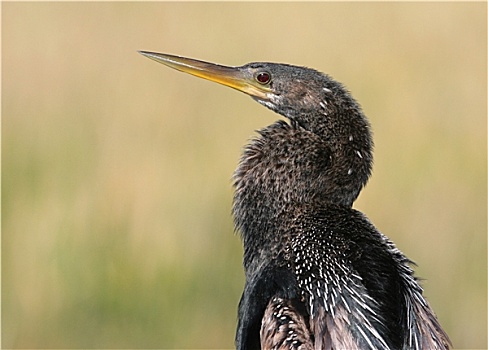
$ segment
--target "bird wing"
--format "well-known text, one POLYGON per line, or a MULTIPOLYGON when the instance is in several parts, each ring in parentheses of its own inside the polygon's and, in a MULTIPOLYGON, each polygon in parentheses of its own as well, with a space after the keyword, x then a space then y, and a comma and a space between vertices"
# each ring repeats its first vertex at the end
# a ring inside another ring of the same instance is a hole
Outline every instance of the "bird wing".
POLYGON ((303 312, 299 312, 300 305, 297 300, 286 299, 276 296, 271 299, 266 309, 262 321, 260 335, 261 345, 261 349, 278 350, 313 350, 313 338, 310 331, 307 318, 303 312))
POLYGON ((375 349, 385 350, 390 348, 372 324, 371 319, 378 320, 373 309, 368 306, 361 296, 351 290, 339 296, 334 307, 317 304, 317 310, 313 316, 309 316, 305 304, 296 299, 287 299, 275 296, 268 304, 263 317, 260 334, 261 342, 261 349, 272 350, 337 350, 346 349, 350 350, 375 349), (330 309, 328 313, 325 308, 330 309))
POLYGON ((423 290, 415 277, 407 259, 396 249, 391 241, 388 241, 393 253, 399 255, 401 260, 400 268, 402 271, 401 275, 405 286, 404 294, 406 309, 406 330, 407 334, 404 341, 404 349, 419 349, 446 350, 451 348, 452 344, 447 334, 442 328, 434 312, 423 295, 423 290))
MULTIPOLYGON (((302 261, 302 254, 295 258, 295 274, 300 291, 294 299, 287 298, 276 295, 267 304, 262 320, 260 333, 261 343, 261 349, 278 350, 299 349, 303 350, 316 349, 332 350, 351 349, 366 349, 385 350, 390 349, 382 335, 385 327, 377 309, 377 302, 369 296, 368 292, 362 283, 362 278, 344 264, 333 259, 327 262, 328 271, 322 264, 310 264, 306 261, 302 261), (342 270, 343 274, 329 272, 335 269, 342 270)), ((306 248, 307 244, 302 243, 301 248, 306 248)))
MULTIPOLYGON (((364 253, 353 250, 355 245, 347 235, 351 235, 347 229, 342 229, 340 225, 334 224, 325 217, 319 219, 316 215, 314 220, 307 219, 305 225, 301 227, 299 235, 295 235, 290 249, 293 260, 291 266, 297 279, 298 287, 309 318, 309 326, 313 336, 315 349, 363 349, 386 350, 391 348, 391 340, 384 336, 389 332, 379 304, 371 294, 363 279, 351 262, 351 254, 357 257, 364 253)), ((355 229, 364 229, 361 225, 357 224, 355 229)))
POLYGON ((407 302, 407 320, 408 334, 405 340, 404 349, 421 349, 444 350, 450 349, 452 345, 448 336, 440 325, 432 309, 424 298, 419 298, 414 295, 408 295, 409 299, 407 302))
POLYGON ((322 296, 323 300, 319 300, 314 303, 316 311, 310 314, 310 326, 314 335, 315 341, 315 349, 335 350, 342 349, 357 349, 386 350, 391 348, 382 335, 385 327, 384 323, 377 309, 377 304, 375 300, 369 296, 358 275, 352 274, 350 282, 339 286, 332 286, 330 294, 326 294, 322 296))

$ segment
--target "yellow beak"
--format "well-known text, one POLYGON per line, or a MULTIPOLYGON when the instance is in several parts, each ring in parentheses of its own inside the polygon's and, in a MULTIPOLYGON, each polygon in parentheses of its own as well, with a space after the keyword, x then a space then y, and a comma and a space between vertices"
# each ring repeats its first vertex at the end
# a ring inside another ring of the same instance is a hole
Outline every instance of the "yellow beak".
POLYGON ((228 86, 252 96, 265 100, 269 99, 269 95, 271 91, 269 87, 264 85, 260 85, 254 78, 253 72, 247 69, 240 67, 230 67, 183 57, 153 52, 139 51, 139 53, 155 61, 177 70, 208 80, 219 83, 223 85, 228 86))

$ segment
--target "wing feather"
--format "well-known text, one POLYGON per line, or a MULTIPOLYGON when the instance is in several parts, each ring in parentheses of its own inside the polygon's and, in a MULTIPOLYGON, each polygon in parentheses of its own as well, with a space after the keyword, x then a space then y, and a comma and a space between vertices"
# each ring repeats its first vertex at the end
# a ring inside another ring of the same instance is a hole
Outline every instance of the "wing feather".
POLYGON ((299 311, 299 303, 279 297, 274 297, 269 303, 265 311, 260 332, 261 342, 261 348, 268 350, 313 350, 313 343, 312 336, 305 317, 303 311, 299 311))

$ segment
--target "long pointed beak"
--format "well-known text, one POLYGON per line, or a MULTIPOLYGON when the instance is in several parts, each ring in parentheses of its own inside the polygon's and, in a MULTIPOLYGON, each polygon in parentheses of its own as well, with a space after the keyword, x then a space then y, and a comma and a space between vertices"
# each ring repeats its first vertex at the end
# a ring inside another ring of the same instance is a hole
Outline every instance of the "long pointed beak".
POLYGON ((173 55, 143 51, 139 51, 139 53, 155 61, 177 70, 236 89, 254 97, 265 100, 269 99, 268 95, 271 91, 269 87, 261 85, 255 81, 252 73, 240 67, 230 67, 183 57, 173 55))

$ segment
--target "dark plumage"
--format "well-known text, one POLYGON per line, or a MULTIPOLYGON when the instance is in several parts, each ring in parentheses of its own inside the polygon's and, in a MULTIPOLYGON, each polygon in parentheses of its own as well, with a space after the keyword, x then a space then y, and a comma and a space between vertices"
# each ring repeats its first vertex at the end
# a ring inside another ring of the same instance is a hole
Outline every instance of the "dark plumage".
POLYGON ((449 349, 450 342, 424 297, 407 259, 388 238, 378 231, 362 213, 352 209, 352 205, 371 174, 373 144, 369 125, 360 107, 345 88, 328 76, 308 68, 269 63, 253 63, 238 67, 227 67, 170 55, 140 52, 146 56, 176 69, 235 88, 250 95, 258 102, 287 118, 291 122, 279 121, 259 131, 259 136, 246 147, 235 175, 235 193, 233 210, 236 226, 241 234, 244 246, 245 288, 240 302, 236 346, 241 349, 449 349))

